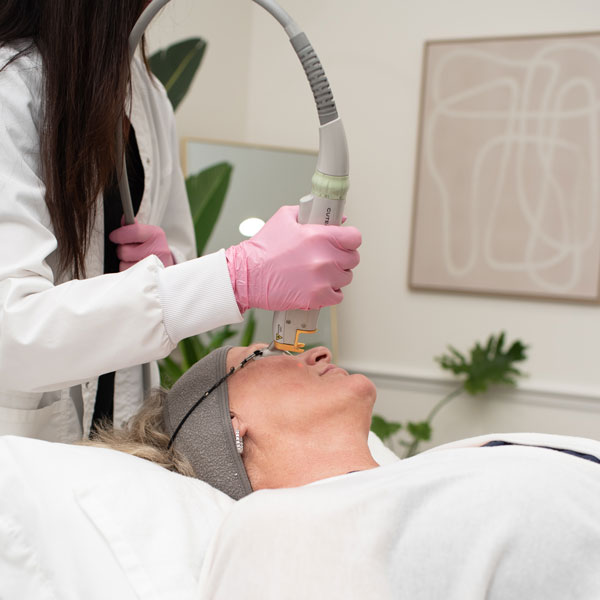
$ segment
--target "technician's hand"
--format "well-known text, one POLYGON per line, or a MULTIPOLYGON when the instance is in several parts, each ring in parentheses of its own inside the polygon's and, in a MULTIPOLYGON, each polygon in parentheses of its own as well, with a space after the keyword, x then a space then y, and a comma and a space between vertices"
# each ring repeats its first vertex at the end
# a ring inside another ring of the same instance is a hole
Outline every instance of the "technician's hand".
POLYGON ((168 245, 165 232, 158 226, 136 223, 129 225, 125 225, 109 233, 109 239, 117 245, 117 255, 120 261, 120 271, 123 271, 150 255, 155 254, 167 268, 175 263, 168 245))
POLYGON ((355 227, 348 227, 301 224, 297 222, 298 206, 285 206, 280 208, 254 237, 226 250, 226 257, 236 299, 241 311, 254 307, 268 310, 317 309, 342 302, 343 295, 340 289, 352 281, 351 269, 359 264, 359 256, 357 249, 361 243, 361 234, 355 227))

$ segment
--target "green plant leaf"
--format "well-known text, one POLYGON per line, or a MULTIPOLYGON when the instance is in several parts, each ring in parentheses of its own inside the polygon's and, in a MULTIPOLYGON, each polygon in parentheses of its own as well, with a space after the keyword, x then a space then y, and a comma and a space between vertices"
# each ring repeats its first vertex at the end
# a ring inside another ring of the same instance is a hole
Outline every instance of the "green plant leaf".
POLYGON ((201 256, 213 230, 223 205, 230 181, 232 170, 231 164, 224 162, 212 166, 186 179, 186 187, 194 224, 198 256, 201 256))
POLYGON ((158 363, 162 388, 170 389, 183 373, 181 366, 174 361, 170 356, 167 356, 158 363))
POLYGON ((224 345, 225 341, 236 335, 236 331, 232 329, 228 324, 226 326, 218 330, 210 332, 209 337, 209 342, 207 346, 207 352, 210 352, 224 345))
POLYGON ((435 358, 442 368, 449 370, 456 375, 467 375, 463 382, 464 390, 473 395, 485 392, 490 384, 498 384, 515 385, 517 376, 523 375, 513 364, 525 360, 527 347, 519 340, 512 343, 508 350, 504 351, 505 333, 501 332, 497 337, 491 335, 484 346, 477 342, 470 352, 469 359, 452 347, 448 346, 450 353, 435 358))
POLYGON ((415 441, 430 441, 432 433, 432 429, 428 421, 424 421, 422 422, 409 422, 407 426, 408 431, 413 437, 415 441))
POLYGON ((255 315, 253 310, 251 310, 246 313, 245 325, 241 336, 240 343, 241 346, 250 346, 253 342, 256 326, 256 320, 255 315))
POLYGON ((193 346, 196 359, 196 362, 201 359, 205 357, 210 351, 208 347, 203 341, 202 336, 194 336, 189 339, 193 346))
POLYGON ((184 372, 186 371, 199 360, 205 356, 208 352, 206 347, 198 336, 194 336, 180 341, 179 347, 183 360, 182 368, 184 372))
POLYGON ((382 417, 378 415, 373 415, 372 418, 371 429, 383 442, 387 439, 402 428, 401 423, 388 421, 382 417))
POLYGON ((159 51, 149 57, 149 64, 152 71, 165 87, 174 110, 176 110, 186 94, 201 63, 206 47, 206 42, 200 38, 190 38, 159 51))

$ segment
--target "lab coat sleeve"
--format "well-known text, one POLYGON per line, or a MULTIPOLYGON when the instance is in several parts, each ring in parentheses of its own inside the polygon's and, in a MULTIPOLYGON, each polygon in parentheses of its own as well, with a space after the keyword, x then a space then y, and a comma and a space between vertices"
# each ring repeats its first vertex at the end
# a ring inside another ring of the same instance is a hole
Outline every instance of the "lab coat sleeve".
MULTIPOLYGON (((40 87, 38 66, 21 59, 0 73, 0 391, 39 392, 61 389, 89 380, 101 374, 158 359, 167 355, 181 338, 241 320, 231 286, 223 251, 164 269, 159 259, 152 255, 125 272, 69 281, 56 285, 52 267, 57 246, 44 198, 45 189, 40 173, 38 132, 40 87)), ((0 64, 6 59, 0 52, 0 64)))

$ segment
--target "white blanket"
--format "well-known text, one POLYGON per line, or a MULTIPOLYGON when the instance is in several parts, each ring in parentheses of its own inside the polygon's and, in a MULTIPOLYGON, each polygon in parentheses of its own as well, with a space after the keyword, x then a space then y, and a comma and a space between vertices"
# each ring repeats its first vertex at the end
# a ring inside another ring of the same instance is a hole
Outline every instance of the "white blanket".
POLYGON ((590 440, 521 434, 488 436, 453 444, 386 467, 339 477, 301 488, 257 492, 237 503, 223 521, 204 562, 198 597, 214 599, 352 599, 469 600, 474 599, 505 600, 600 599, 600 464, 550 450, 518 446, 474 448, 491 439, 513 440, 522 443, 565 447, 600 456, 600 444, 590 440))
MULTIPOLYGON (((600 465, 549 450, 522 447, 474 448, 490 438, 467 440, 373 470, 337 477, 300 488, 256 492, 237 503, 202 482, 177 475, 141 459, 109 450, 62 445, 15 437, 0 437, 0 600, 170 600, 239 598, 262 600, 326 599, 495 600, 600 599, 600 465)), ((600 454, 599 442, 550 436, 494 435, 498 439, 570 448, 590 454, 600 454)), ((385 462, 395 457, 379 453, 376 458, 385 462)))
MULTIPOLYGON (((0 600, 125 600, 141 598, 145 600, 183 600, 204 597, 198 590, 198 581, 207 548, 225 514, 236 504, 233 500, 201 481, 172 473, 147 461, 112 450, 61 444, 10 436, 0 436, 0 600)), ((398 460, 375 436, 370 436, 370 448, 381 464, 398 460)))
POLYGON ((197 583, 206 549, 224 515, 235 501, 202 482, 172 473, 147 461, 111 450, 58 444, 17 437, 0 437, 0 600, 185 600, 197 598, 197 583))

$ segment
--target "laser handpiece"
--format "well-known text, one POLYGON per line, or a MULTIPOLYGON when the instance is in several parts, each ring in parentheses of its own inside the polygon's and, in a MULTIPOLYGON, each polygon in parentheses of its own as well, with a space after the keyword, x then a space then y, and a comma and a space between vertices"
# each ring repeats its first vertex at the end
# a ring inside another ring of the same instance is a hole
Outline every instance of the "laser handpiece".
MULTIPOLYGON (((273 0, 253 0, 273 16, 284 28, 308 78, 317 108, 320 123, 319 136, 319 148, 316 171, 313 175, 311 193, 300 200, 298 221, 303 224, 341 225, 346 195, 348 190, 349 157, 346 137, 342 122, 338 115, 332 92, 322 66, 306 35, 283 9, 273 0)), ((298 340, 302 333, 316 333, 319 310, 303 311, 275 311, 273 319, 273 341, 269 347, 270 353, 288 351, 300 353, 305 345, 298 340)), ((129 37, 129 52, 132 59, 145 30, 153 18, 170 0, 152 0, 137 21, 129 37)), ((123 152, 118 178, 126 225, 135 222, 128 182, 126 160, 123 152)), ((122 122, 117 128, 117 150, 123 149, 122 122)), ((144 372, 145 386, 147 390, 148 368, 144 372)))
MULTIPOLYGON (((342 122, 338 115, 332 92, 322 66, 306 35, 283 9, 272 0, 253 0, 271 14, 284 28, 308 78, 314 97, 320 122, 319 137, 319 149, 316 170, 313 176, 311 193, 300 200, 298 222, 304 224, 341 225, 346 197, 349 186, 349 159, 347 141, 342 122)), ((273 319, 273 340, 269 348, 270 352, 280 351, 303 352, 305 344, 299 341, 300 334, 316 333, 319 310, 275 311, 273 319)))

